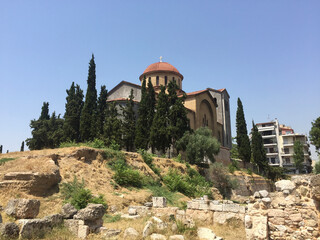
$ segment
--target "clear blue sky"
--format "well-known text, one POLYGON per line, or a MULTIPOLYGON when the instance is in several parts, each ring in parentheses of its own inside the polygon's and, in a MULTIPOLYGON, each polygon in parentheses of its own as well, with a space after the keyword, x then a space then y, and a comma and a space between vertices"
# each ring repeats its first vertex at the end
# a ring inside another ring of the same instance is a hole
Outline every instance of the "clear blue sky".
POLYGON ((228 1, 185 1, 138 1, 8 1, 1 0, 0 8, 0 144, 4 145, 4 150, 14 151, 19 149, 22 141, 31 136, 29 125, 31 119, 39 117, 42 103, 47 100, 50 104, 50 112, 64 113, 66 90, 74 80, 85 90, 90 57, 93 52, 96 60, 97 90, 104 83, 110 91, 121 79, 139 84, 138 77, 149 64, 159 61, 159 56, 163 56, 163 60, 172 64, 184 75, 183 88, 187 92, 209 88, 226 88, 230 95, 232 116, 233 136, 235 135, 235 115, 237 98, 240 97, 243 103, 248 126, 250 130, 252 118, 255 122, 263 122, 277 118, 280 122, 293 127, 296 132, 308 133, 311 127, 311 121, 320 116, 320 1, 296 1, 292 0, 274 1, 228 1))

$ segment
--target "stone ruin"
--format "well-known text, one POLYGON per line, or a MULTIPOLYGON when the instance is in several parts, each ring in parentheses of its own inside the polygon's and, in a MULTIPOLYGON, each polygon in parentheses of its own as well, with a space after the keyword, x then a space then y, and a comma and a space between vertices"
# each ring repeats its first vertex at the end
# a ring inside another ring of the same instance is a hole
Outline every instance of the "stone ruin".
MULTIPOLYGON (((138 233, 135 229, 129 228, 124 231, 124 239, 137 239, 149 237, 153 239, 167 239, 158 232, 170 228, 174 231, 178 227, 174 221, 165 221, 160 218, 166 216, 181 221, 185 226, 194 227, 196 221, 211 225, 215 223, 224 224, 231 219, 237 219, 244 223, 247 240, 259 240, 266 239, 285 240, 294 239, 298 240, 315 239, 320 239, 318 218, 320 198, 320 175, 302 175, 300 176, 293 176, 291 180, 282 180, 275 183, 276 192, 269 192, 265 190, 257 191, 249 199, 246 204, 240 204, 227 200, 209 200, 207 196, 187 202, 187 210, 180 210, 176 207, 168 207, 164 197, 153 197, 152 202, 148 202, 141 206, 129 206, 127 214, 121 214, 122 218, 134 219, 142 217, 149 216, 142 233, 138 233)), ((99 233, 107 239, 111 237, 117 237, 122 230, 104 228, 102 218, 106 209, 100 204, 90 204, 85 208, 78 211, 70 204, 64 205, 61 213, 48 216, 41 219, 37 219, 40 204, 39 200, 15 199, 10 201, 5 209, 6 214, 17 219, 17 223, 3 223, 0 214, 0 235, 9 238, 23 237, 28 239, 50 230, 55 226, 63 224, 78 238, 85 239, 89 233, 99 233)), ((197 232, 200 239, 223 239, 215 235, 213 231, 207 228, 198 228, 197 232)), ((168 240, 179 240, 184 239, 183 235, 171 235, 168 240)))

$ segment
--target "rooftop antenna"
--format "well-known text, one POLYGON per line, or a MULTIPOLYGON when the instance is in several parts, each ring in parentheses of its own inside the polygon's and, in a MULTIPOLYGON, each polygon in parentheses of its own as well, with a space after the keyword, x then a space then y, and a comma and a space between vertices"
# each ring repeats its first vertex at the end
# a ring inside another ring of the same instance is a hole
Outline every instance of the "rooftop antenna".
POLYGON ((160 56, 160 62, 162 62, 162 58, 164 57, 160 56))

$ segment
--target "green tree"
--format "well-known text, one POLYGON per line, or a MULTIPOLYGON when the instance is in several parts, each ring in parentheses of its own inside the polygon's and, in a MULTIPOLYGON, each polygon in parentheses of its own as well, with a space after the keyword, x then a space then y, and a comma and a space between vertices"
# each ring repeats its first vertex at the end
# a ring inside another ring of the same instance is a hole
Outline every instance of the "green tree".
POLYGON ((141 100, 139 104, 138 115, 136 130, 135 139, 135 147, 138 149, 143 149, 147 150, 148 148, 149 135, 149 131, 146 126, 148 126, 148 106, 147 102, 148 100, 148 96, 146 86, 146 80, 144 76, 144 79, 142 83, 141 94, 141 100))
POLYGON ((258 130, 257 126, 252 121, 252 127, 253 125, 252 132, 251 145, 251 149, 252 153, 253 161, 258 167, 259 171, 259 173, 263 173, 265 175, 267 174, 268 166, 268 161, 266 156, 266 152, 264 148, 263 141, 262 137, 258 130))
POLYGON ((2 154, 3 149, 3 145, 0 145, 0 154, 2 154))
POLYGON ((303 170, 304 166, 303 167, 304 157, 304 152, 302 143, 299 141, 295 141, 294 144, 294 153, 293 155, 294 165, 299 172, 300 174, 303 170))
POLYGON ((145 126, 149 131, 148 130, 148 135, 150 135, 150 130, 153 122, 155 111, 155 109, 156 101, 154 88, 151 81, 148 81, 147 94, 147 126, 145 126))
POLYGON ((239 97, 237 102, 238 106, 236 116, 236 125, 237 137, 236 135, 238 149, 239 155, 242 160, 246 163, 250 162, 251 156, 250 141, 247 132, 247 127, 244 114, 242 102, 241 101, 239 97))
POLYGON ((94 59, 94 55, 92 53, 92 57, 90 61, 89 66, 87 84, 87 90, 83 109, 82 110, 80 120, 80 131, 81 139, 82 141, 86 141, 93 140, 96 136, 96 126, 97 106, 97 102, 96 79, 96 75, 95 71, 96 67, 94 59))
MULTIPOLYGON (((42 111, 39 119, 37 120, 32 120, 30 124, 30 126, 32 130, 32 138, 28 138, 26 141, 26 145, 28 146, 30 150, 36 150, 46 148, 55 148, 59 146, 62 141, 63 137, 63 128, 64 120, 60 118, 60 114, 57 118, 55 113, 54 111, 49 119, 44 119, 42 118, 43 114, 42 115, 43 111, 42 111)), ((47 107, 50 104, 46 104, 47 107)))
POLYGON ((106 117, 104 125, 104 140, 106 145, 108 146, 114 143, 121 145, 121 121, 119 118, 117 107, 115 102, 108 103, 106 117))
POLYGON ((23 152, 24 150, 24 142, 23 140, 21 146, 20 151, 23 152))
POLYGON ((136 124, 136 119, 134 109, 134 99, 133 90, 132 88, 129 97, 130 98, 126 100, 126 106, 122 109, 123 117, 123 125, 122 123, 123 129, 123 141, 127 151, 133 151, 134 149, 135 132, 136 124))
POLYGON ((108 90, 107 90, 105 85, 102 85, 98 99, 97 106, 98 111, 97 112, 97 127, 98 135, 101 136, 103 135, 104 122, 106 117, 107 104, 107 100, 108 90))
POLYGON ((194 133, 186 132, 181 139, 178 140, 177 145, 177 150, 181 150, 186 152, 188 162, 192 164, 199 164, 203 162, 205 158, 209 159, 212 163, 215 161, 214 156, 219 153, 220 148, 220 144, 218 140, 212 136, 212 130, 206 127, 202 127, 197 129, 194 133))
POLYGON ((64 118, 65 120, 63 128, 64 132, 64 140, 68 141, 72 141, 79 142, 80 140, 80 119, 81 113, 83 106, 83 92, 78 84, 77 83, 76 87, 73 81, 69 90, 66 90, 67 95, 66 99, 65 110, 64 118))
POLYGON ((180 97, 177 96, 177 90, 179 89, 175 81, 170 81, 168 85, 168 95, 169 111, 168 115, 169 123, 168 131, 169 129, 169 135, 173 149, 176 149, 176 141, 180 139, 184 134, 185 132, 190 130, 189 124, 189 120, 187 117, 187 111, 185 107, 184 106, 184 101, 186 97, 186 95, 184 95, 180 97))
POLYGON ((168 97, 165 91, 165 87, 161 85, 161 90, 158 96, 158 99, 156 107, 156 111, 151 128, 150 135, 150 143, 152 147, 152 148, 156 148, 158 151, 162 151, 162 153, 165 153, 167 148, 170 146, 170 141, 168 127, 169 120, 168 119, 169 106, 168 103, 168 97))
POLYGON ((49 112, 49 103, 47 102, 43 102, 43 104, 41 112, 39 119, 40 120, 48 120, 50 119, 49 112))
POLYGON ((320 156, 319 159, 316 163, 314 169, 314 173, 316 174, 320 174, 320 156))
POLYGON ((310 135, 310 140, 311 142, 315 147, 318 154, 319 156, 320 154, 320 117, 319 117, 313 122, 312 123, 312 127, 309 133, 310 135))

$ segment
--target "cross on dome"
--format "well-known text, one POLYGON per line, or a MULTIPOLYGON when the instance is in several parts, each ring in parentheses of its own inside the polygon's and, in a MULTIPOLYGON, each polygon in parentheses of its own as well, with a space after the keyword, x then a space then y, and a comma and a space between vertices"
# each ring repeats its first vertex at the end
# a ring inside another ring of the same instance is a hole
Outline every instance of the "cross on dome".
POLYGON ((164 57, 160 56, 160 62, 162 62, 162 58, 164 57))

